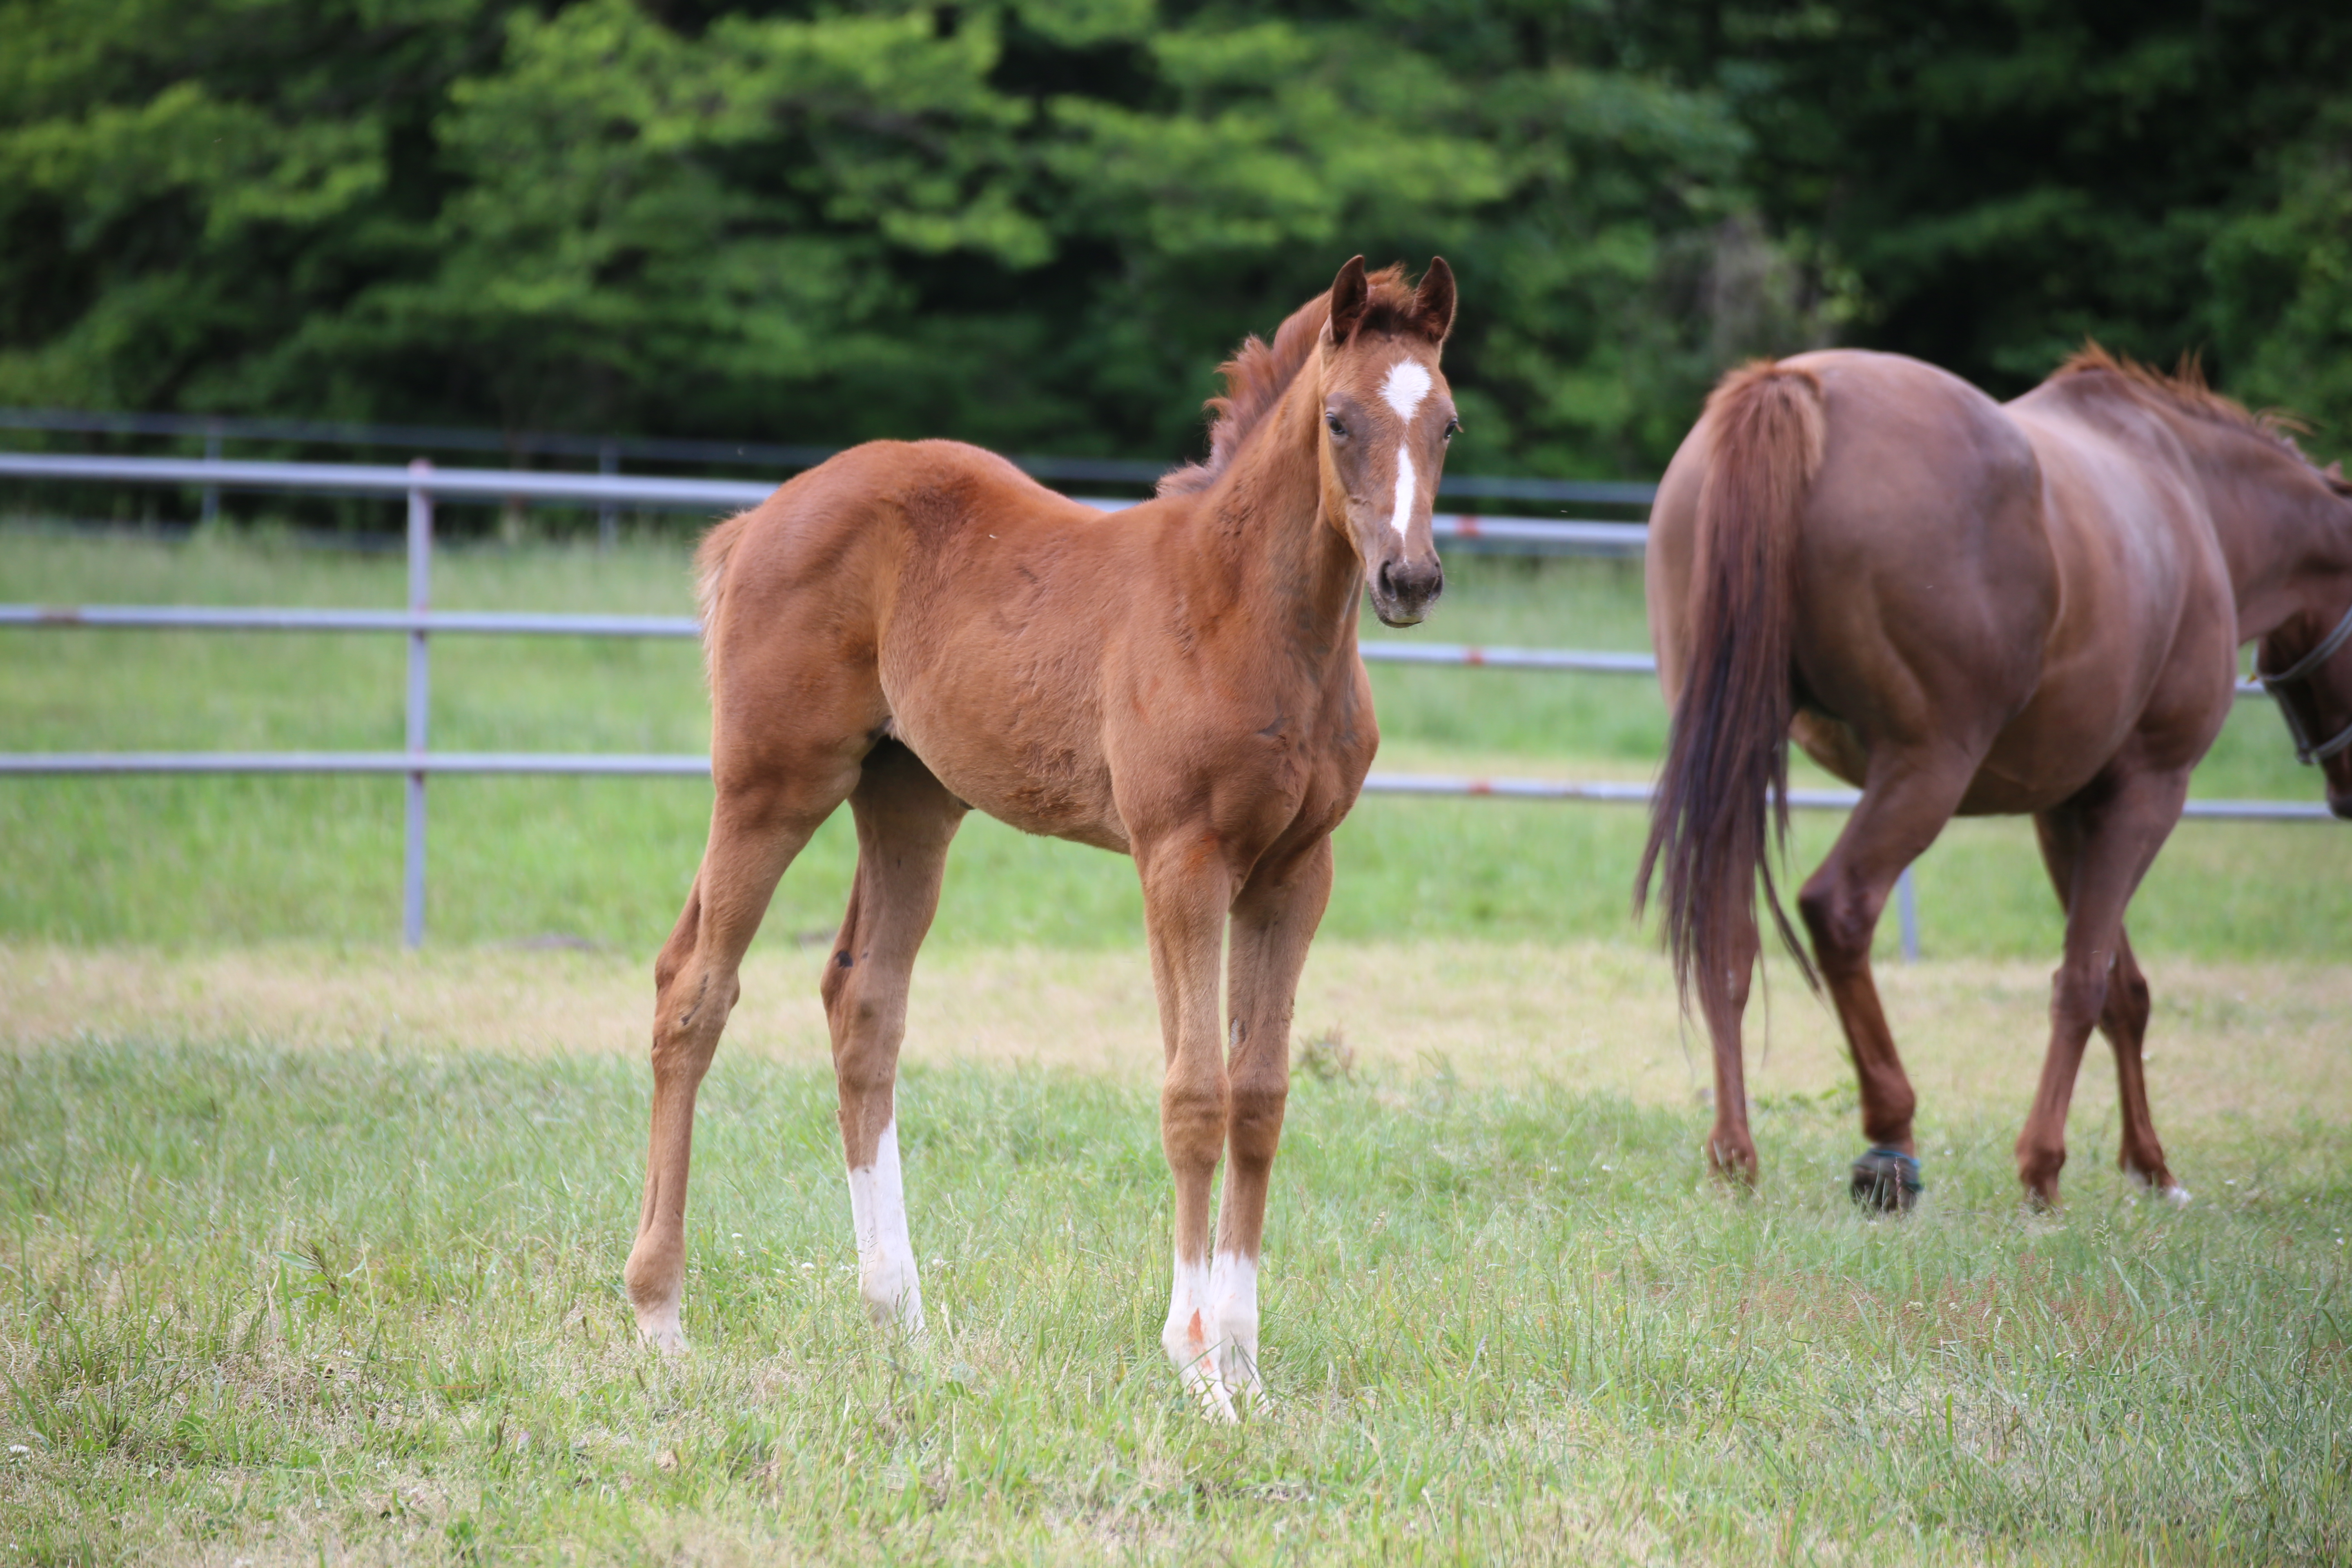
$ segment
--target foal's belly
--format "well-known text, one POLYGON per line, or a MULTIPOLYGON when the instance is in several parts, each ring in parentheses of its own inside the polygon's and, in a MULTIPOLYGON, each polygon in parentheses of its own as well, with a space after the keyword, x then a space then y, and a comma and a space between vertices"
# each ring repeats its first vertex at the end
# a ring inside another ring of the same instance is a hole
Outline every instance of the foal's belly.
POLYGON ((996 728, 919 713, 894 715, 893 729, 950 793, 969 805, 1026 833, 1066 839, 1121 853, 1130 846, 1113 797, 1109 771, 1097 746, 1050 726, 996 728))

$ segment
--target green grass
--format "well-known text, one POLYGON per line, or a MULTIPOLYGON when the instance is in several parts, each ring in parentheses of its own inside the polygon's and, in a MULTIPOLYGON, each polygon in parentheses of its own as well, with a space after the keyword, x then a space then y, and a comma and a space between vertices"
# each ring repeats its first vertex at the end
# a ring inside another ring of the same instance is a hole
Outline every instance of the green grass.
MULTIPOLYGON (((397 932, 401 786, 390 779, 154 779, 0 781, 0 938, 179 945, 302 939, 382 944, 397 932)), ((396 637, 15 631, 0 633, 0 744, 14 749, 395 748, 401 742, 402 646, 396 637)), ((699 854, 709 795, 700 782, 446 778, 433 784, 430 869, 433 939, 471 944, 563 933, 646 953, 667 934, 699 854)), ((1641 940, 1625 914, 1643 820, 1622 807, 1373 798, 1341 830, 1330 935, 1641 940)), ((449 749, 697 751, 707 745, 707 711, 695 647, 676 642, 440 637, 435 647, 434 744, 449 749)), ((1664 708, 1646 679, 1373 667, 1387 769, 1645 778, 1664 745, 1664 708)), ((2135 939, 2150 953, 2332 958, 2352 923, 2352 836, 2321 826, 2184 826, 2134 907, 2135 939)), ((329 552, 227 532, 184 544, 52 536, 0 530, 0 600, 397 605, 404 591, 399 560, 329 552)), ((1139 941, 1139 900, 1125 861, 972 820, 961 835, 935 942, 1091 946, 1139 941)), ((1460 560, 1427 637, 1495 644, 1641 647, 1644 639, 1638 570, 1622 563, 1460 560)), ((436 602, 445 606, 684 613, 690 607, 684 553, 677 543, 643 540, 609 557, 565 545, 446 552, 436 566, 436 602)), ((1918 870, 1927 946, 1947 955, 2047 953, 2059 928, 2027 824, 1959 823, 1918 870)), ((2199 794, 2317 799, 2265 704, 2242 703, 2199 779, 2199 794)), ((784 885, 770 929, 795 932, 832 926, 845 899, 855 844, 844 820, 823 831, 784 885)), ((1801 823, 1799 865, 1818 859, 1839 819, 1801 823)))
POLYGON ((2352 1549, 2352 1404, 2343 1241, 2352 1218, 2347 1131, 2310 1122, 2169 1130, 2205 1194, 2189 1211, 2133 1205, 2100 1170, 2113 1134, 2079 1139, 2070 1210, 2052 1220, 2017 1211, 2003 1125, 1958 1120, 1924 1208, 1901 1224, 1857 1219, 1836 1185, 1851 1145, 1850 1096, 1800 1097, 1759 1108, 1777 1174, 1757 1198, 1728 1198, 1698 1173, 1698 1116, 1552 1087, 1503 1093, 1436 1074, 1391 1082, 1300 1079, 1277 1179, 1264 1305, 1275 1415, 1232 1431, 1194 1417, 1160 1357, 1167 1194, 1148 1089, 974 1067, 909 1074, 901 1124, 934 1336, 917 1347, 877 1341, 857 1303, 828 1075, 723 1055, 705 1091, 689 1231, 688 1360, 665 1364, 635 1350, 617 1280, 635 1205, 643 1068, 627 1060, 191 1047, 132 1038, 0 1057, 0 1562, 485 1562, 875 1561, 2247 1563, 2342 1561, 2352 1549))
MULTIPOLYGON (((1234 1431, 1198 1419, 1160 1356, 1169 1191, 1149 1086, 980 1064, 910 1068, 900 1125, 933 1337, 919 1346, 877 1341, 857 1303, 829 1073, 746 1049, 722 1052, 704 1095, 689 1228, 688 1361, 656 1362, 635 1348, 617 1280, 635 1210, 646 1085, 635 1057, 445 1054, 419 1046, 287 1050, 258 1028, 187 1039, 138 1026, 0 1053, 0 1562, 2336 1562, 2352 1554, 2352 1373, 2345 1289, 2352 1132, 2307 1108, 2283 1121, 2184 1095, 2159 1107, 2169 1152, 2200 1196, 2183 1213, 2128 1202, 2104 1114, 2077 1117, 2064 1214, 2021 1215, 2009 1159, 2020 1081, 1935 1104, 1927 1204, 1902 1224, 1861 1221, 1838 1185, 1853 1144, 1851 1089, 1764 1098, 1765 1189, 1727 1197, 1698 1171, 1699 1109, 1636 1103, 1562 1083, 1471 1084, 1440 1060, 1298 1081, 1276 1184, 1264 1308, 1274 1415, 1234 1431)), ((385 944, 397 917, 398 786, 368 779, 0 782, 0 940, 203 948, 253 942, 385 944)), ((402 653, 393 638, 0 633, 0 747, 394 747, 402 653)), ((433 785, 434 941, 453 946, 565 932, 648 952, 672 919, 701 842, 708 786, 681 781, 450 780, 433 785)), ((1341 831, 1333 939, 1622 938, 1640 816, 1605 807, 1373 799, 1341 831)), ((436 643, 435 743, 453 749, 698 750, 707 718, 690 646, 446 637, 436 643)), ((1663 712, 1647 682, 1376 668, 1387 768, 1644 777, 1663 741, 1663 712)), ((2184 826, 2135 909, 2144 950, 2337 963, 2352 910, 2352 837, 2318 827, 2184 826)), ((397 605, 400 565, 226 534, 182 546, 0 532, 0 600, 397 605)), ((971 948, 1132 946, 1140 907, 1125 861, 973 821, 960 838, 935 942, 971 948)), ((1497 644, 1641 647, 1639 578, 1622 565, 1466 561, 1427 636, 1497 644)), ((2022 823, 1958 824, 1919 869, 1929 954, 2052 954, 2058 921, 2022 823)), ((442 605, 683 612, 683 552, 644 541, 610 558, 560 547, 449 552, 436 584, 442 605)), ((2200 782, 2200 794, 2315 797, 2265 710, 2244 704, 2200 782)), ((768 922, 772 943, 837 921, 853 849, 839 822, 813 843, 768 922)), ((1618 1009, 1605 1049, 1667 1052, 1673 1026, 1618 1009)), ((2230 1068, 2291 1104, 2303 1047, 2230 1068)), ((2194 1052, 2261 1038, 2168 1014, 2162 1037, 2194 1052)), ((1569 994, 1598 1007, 1597 978, 1545 948, 1569 994)), ((1808 817, 1797 850, 1809 866, 1837 820, 1808 817)), ((1050 984, 1011 964, 992 984, 1050 984)))

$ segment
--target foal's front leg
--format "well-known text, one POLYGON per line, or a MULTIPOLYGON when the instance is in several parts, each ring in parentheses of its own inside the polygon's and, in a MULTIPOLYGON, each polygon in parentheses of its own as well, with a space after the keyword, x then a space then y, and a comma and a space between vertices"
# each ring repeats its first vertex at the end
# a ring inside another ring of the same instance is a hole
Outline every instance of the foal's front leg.
POLYGON ((1234 882, 1212 834, 1197 832, 1136 846, 1165 1052, 1161 1115, 1163 1148, 1174 1182, 1175 1222, 1171 1304, 1161 1340, 1183 1381, 1211 1415, 1234 1419, 1231 1393, 1219 1367, 1220 1331, 1213 1291, 1209 1240, 1210 1190, 1225 1138, 1231 1099, 1219 1031, 1219 955, 1234 882))
POLYGON ((1210 1289, 1220 1338, 1219 1372, 1230 1390, 1265 1400, 1258 1363, 1257 1284, 1271 1171, 1283 1127, 1288 1083, 1289 1039, 1297 984, 1311 941, 1329 899, 1333 858, 1328 837, 1281 867, 1257 868, 1233 907, 1230 952, 1229 1142, 1232 1161, 1224 1185, 1210 1289))

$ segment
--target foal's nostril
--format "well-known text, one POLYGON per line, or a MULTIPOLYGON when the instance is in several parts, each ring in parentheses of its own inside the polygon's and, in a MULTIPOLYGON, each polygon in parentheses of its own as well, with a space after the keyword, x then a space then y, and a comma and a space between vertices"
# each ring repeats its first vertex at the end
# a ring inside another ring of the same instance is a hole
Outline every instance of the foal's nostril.
POLYGON ((1398 592, 1393 574, 1393 563, 1382 562, 1376 572, 1376 584, 1381 594, 1385 597, 1393 598, 1398 592))

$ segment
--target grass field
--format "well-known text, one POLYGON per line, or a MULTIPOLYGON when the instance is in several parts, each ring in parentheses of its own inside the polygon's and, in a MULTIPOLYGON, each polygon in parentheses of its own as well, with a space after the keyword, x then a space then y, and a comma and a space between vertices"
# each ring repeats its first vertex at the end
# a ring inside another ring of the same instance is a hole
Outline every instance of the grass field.
MULTIPOLYGON (((647 962, 693 870, 708 790, 680 782, 445 781, 434 784, 432 945, 397 952, 398 788, 380 780, 0 782, 0 1563, 1095 1562, 2335 1563, 2352 1558, 2352 1077, 2342 1067, 2352 994, 2352 835, 2305 826, 2184 828, 2137 907, 2156 992, 2150 1092, 2189 1209, 2137 1205, 2115 1173, 2114 1073, 2095 1045, 2075 1105, 2063 1211, 2021 1213, 2008 1157, 2040 1054, 2057 919, 2021 824, 1958 824, 1920 868, 1928 962, 1882 973, 1920 1097, 1929 1194, 1902 1223, 1863 1221, 1842 1196, 1854 1100, 1833 1021, 1778 963, 1750 1062, 1764 1186, 1730 1196, 1700 1172, 1706 1067, 1625 903, 1641 819, 1601 807, 1372 800, 1342 830, 1339 892, 1300 992, 1300 1061, 1270 1222, 1264 1354, 1277 1409, 1237 1430, 1199 1421, 1160 1358, 1168 1184, 1155 1134, 1157 1032, 1127 863, 972 823, 915 987, 900 1125, 932 1337, 917 1345, 875 1340, 860 1310, 814 976, 850 871, 847 834, 829 827, 784 885, 702 1103, 682 1363, 638 1352, 618 1283, 642 1173, 647 962)), ((0 633, 0 747, 388 746, 401 733, 396 639, 0 633)), ((706 734, 695 653, 680 645, 440 639, 435 742, 453 749, 693 750, 706 734)), ((1380 669, 1384 768, 1645 777, 1664 733, 1655 692, 1631 680, 1380 669)), ((0 600, 396 605, 397 564, 231 536, 176 546, 0 531, 0 600)), ((1462 563, 1430 635, 1493 643, 1640 647, 1639 579, 1620 566, 1462 563)), ((612 557, 558 548, 450 552, 436 596, 446 606, 682 611, 682 552, 650 542, 612 557)), ((2316 798, 2265 709, 2245 704, 2200 782, 2200 794, 2316 798)), ((1806 865, 1836 819, 1800 823, 1806 865)))
POLYGON ((900 1120, 934 1335, 919 1346, 876 1341, 859 1309, 820 1027, 805 1000, 818 953, 765 960, 704 1096, 689 1234, 688 1360, 667 1364, 635 1350, 616 1279, 634 1210, 645 1074, 620 1021, 635 966, 582 953, 171 955, 0 950, 15 1037, 0 1066, 1 1552, 16 1562, 1331 1562, 2322 1563, 2352 1552, 2352 1393, 2344 1238, 2352 1226, 2352 1088, 2335 1065, 2352 983, 2341 969, 2185 965, 2160 996, 2152 1079, 2176 1167, 2200 1196, 2187 1211, 2133 1204, 2113 1172, 2112 1073, 2086 1070, 2063 1214, 2021 1214, 2006 1157, 2040 1033, 2040 965, 1927 963, 1889 976, 1923 1089, 1930 1194, 1905 1223, 1860 1220, 1838 1190, 1853 1139, 1847 1079, 1819 1009, 1783 1003, 1756 1088, 1769 1179, 1755 1197, 1727 1196, 1699 1173, 1703 1110, 1645 956, 1623 947, 1423 943, 1318 953, 1300 1012, 1313 1035, 1344 1023, 1353 1070, 1326 1046, 1295 1091, 1269 1233, 1265 1365, 1279 1407, 1237 1431, 1195 1418, 1160 1359, 1167 1183, 1155 1142, 1149 988, 1129 953, 948 954, 921 982, 900 1120))

